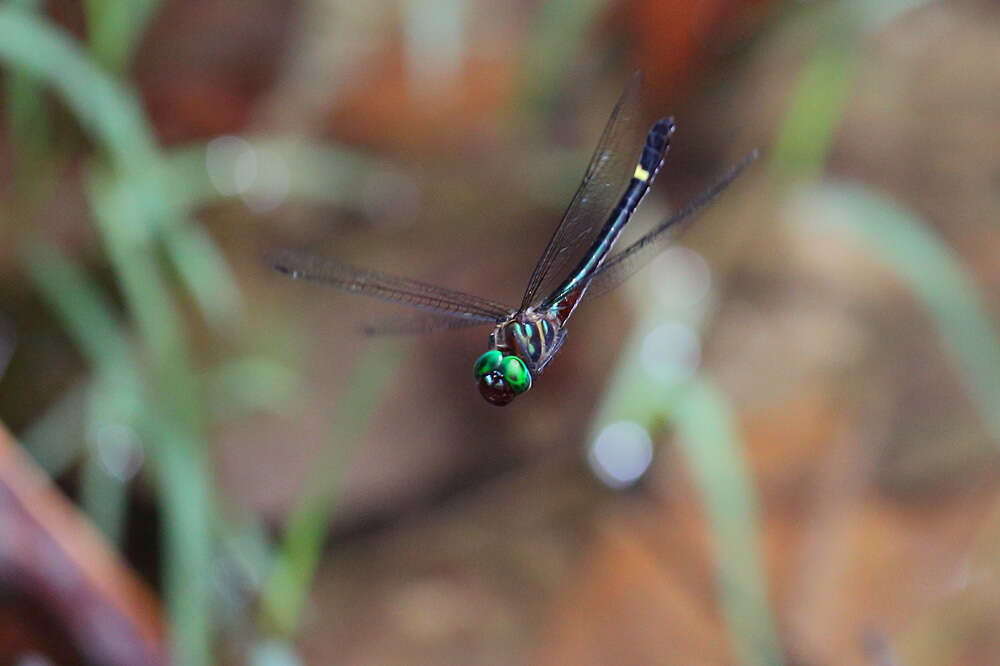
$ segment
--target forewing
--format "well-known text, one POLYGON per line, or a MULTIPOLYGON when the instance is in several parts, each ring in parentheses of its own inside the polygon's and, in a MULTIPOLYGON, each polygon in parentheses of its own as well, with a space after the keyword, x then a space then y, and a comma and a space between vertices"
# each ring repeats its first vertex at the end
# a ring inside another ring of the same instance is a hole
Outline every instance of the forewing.
POLYGON ((495 319, 472 317, 459 318, 433 313, 426 313, 417 316, 392 318, 364 324, 361 329, 364 334, 370 336, 394 336, 417 335, 441 331, 462 329, 476 326, 493 325, 497 323, 495 319))
POLYGON ((642 143, 641 128, 639 121, 639 94, 642 76, 637 71, 619 99, 608 121, 582 181, 535 267, 527 286, 520 307, 522 311, 542 300, 559 285, 566 275, 579 261, 599 232, 611 211, 624 191, 633 173, 642 143))
POLYGON ((266 261, 277 271, 294 279, 301 279, 330 285, 349 292, 353 292, 462 320, 497 321, 507 317, 512 309, 499 303, 476 296, 434 285, 366 269, 355 268, 329 258, 289 249, 271 250, 266 256, 266 261))

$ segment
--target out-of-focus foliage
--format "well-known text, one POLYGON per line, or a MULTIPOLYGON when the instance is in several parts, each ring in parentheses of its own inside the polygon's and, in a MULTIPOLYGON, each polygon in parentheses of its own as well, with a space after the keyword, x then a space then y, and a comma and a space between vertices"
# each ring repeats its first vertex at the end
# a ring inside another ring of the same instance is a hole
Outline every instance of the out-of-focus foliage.
POLYGON ((1000 344, 1000 335, 985 306, 985 299, 952 250, 917 218, 887 198, 860 186, 826 184, 803 194, 809 207, 824 211, 825 215, 809 222, 825 231, 848 235, 866 247, 900 278, 921 302, 933 319, 937 332, 965 383, 995 441, 1000 445, 1000 344))
MULTIPOLYGON (((231 135, 161 146, 135 59, 168 2, 89 0, 80 6, 79 38, 48 15, 42 0, 10 0, 0 5, 0 66, 4 67, 3 118, 12 186, 4 189, 0 233, 19 274, 43 301, 85 366, 20 433, 20 438, 53 478, 75 477, 81 506, 112 543, 127 547, 130 511, 151 485, 160 517, 160 573, 176 663, 206 664, 229 652, 261 664, 294 663, 309 625, 336 625, 341 617, 314 617, 316 608, 344 591, 319 599, 325 540, 349 489, 354 502, 382 507, 392 488, 418 508, 442 504, 460 492, 449 486, 416 502, 416 458, 502 471, 533 456, 506 458, 483 444, 524 452, 569 439, 572 450, 584 448, 597 477, 618 488, 663 471, 671 432, 704 516, 714 569, 714 601, 731 653, 741 664, 785 663, 788 625, 775 585, 767 519, 739 406, 702 359, 702 337, 720 306, 707 281, 685 305, 670 308, 649 294, 668 290, 647 275, 636 279, 628 315, 589 338, 580 330, 545 378, 564 393, 534 392, 517 411, 474 413, 459 425, 440 404, 459 401, 460 370, 471 345, 439 338, 413 345, 346 339, 347 324, 305 332, 306 316, 288 322, 297 294, 281 312, 268 312, 260 276, 245 276, 229 257, 251 255, 300 214, 303 202, 341 217, 399 214, 401 229, 366 229, 360 241, 345 230, 342 246, 364 258, 398 232, 413 259, 440 242, 440 263, 465 261, 444 275, 489 284, 494 263, 513 271, 514 247, 535 242, 506 217, 526 217, 524 201, 556 211, 574 183, 582 149, 566 145, 601 112, 602 89, 566 90, 620 57, 597 54, 595 32, 661 8, 607 2, 548 0, 530 11, 505 3, 493 14, 463 0, 403 1, 392 11, 378 3, 305 3, 285 61, 279 93, 231 135), (252 489, 225 487, 219 466, 245 464, 249 455, 216 444, 223 432, 257 432, 264 414, 276 416, 283 432, 301 424, 323 444, 318 453, 278 434, 275 457, 303 460, 304 480, 292 483, 277 530, 268 529, 273 516, 253 511, 252 489), (69 242, 45 219, 71 188, 91 225, 82 242, 69 242), (366 461, 360 446, 373 431, 392 443, 391 457, 368 464, 368 485, 348 477, 366 461), (255 225, 206 225, 197 216, 232 203, 255 225), (331 392, 313 396, 304 388, 335 364, 339 382, 331 392), (462 147, 458 159, 441 152, 430 161, 406 151, 450 142, 462 147), (505 126, 544 145, 500 151, 505 126), (378 152, 315 138, 328 125, 378 152), (439 221, 409 232, 420 199, 439 221), (477 255, 474 236, 492 239, 487 262, 477 255), (606 390, 594 389, 602 367, 613 369, 606 390), (299 358, 317 347, 326 355, 296 367, 299 358), (324 94, 344 100, 344 110, 328 110, 324 94), (442 432, 450 435, 446 456, 434 445, 442 432)), ((761 161, 730 194, 717 207, 719 219, 773 220, 794 201, 817 215, 801 228, 766 232, 849 237, 899 280, 922 307, 985 426, 1000 443, 1000 344, 989 298, 941 234, 875 186, 836 184, 826 173, 871 38, 921 1, 844 1, 789 8, 780 3, 743 3, 778 26, 808 25, 795 85, 783 99, 761 161)), ((436 622, 462 627, 470 614, 488 618, 494 639, 518 624, 507 616, 465 612, 439 592, 471 584, 458 575, 439 588, 413 583, 385 589, 408 552, 418 561, 412 580, 448 566, 419 559, 446 546, 508 574, 521 546, 498 538, 501 554, 487 547, 489 529, 471 519, 457 533, 432 525, 416 543, 354 560, 384 575, 367 578, 330 559, 345 585, 430 645, 440 638, 436 622)), ((537 526, 545 498, 582 495, 578 479, 563 494, 546 486, 504 496, 488 514, 503 537, 505 513, 537 526)), ((560 546, 576 552, 579 533, 560 543, 523 546, 535 566, 523 588, 553 594, 560 546)), ((665 2, 709 50, 735 48, 713 40, 700 11, 665 2)), ((962 651, 958 630, 939 642, 948 658, 962 651)), ((934 631, 918 628, 905 645, 919 657, 921 639, 934 631)), ((373 631, 363 615, 343 624, 360 635, 373 631)), ((688 278, 702 270, 693 258, 675 255, 688 278)), ((574 498, 563 515, 598 514, 574 498)), ((647 39, 646 55, 683 46, 647 39)), ((470 585, 509 589, 484 575, 470 585)), ((427 650, 439 664, 452 655, 427 650)))

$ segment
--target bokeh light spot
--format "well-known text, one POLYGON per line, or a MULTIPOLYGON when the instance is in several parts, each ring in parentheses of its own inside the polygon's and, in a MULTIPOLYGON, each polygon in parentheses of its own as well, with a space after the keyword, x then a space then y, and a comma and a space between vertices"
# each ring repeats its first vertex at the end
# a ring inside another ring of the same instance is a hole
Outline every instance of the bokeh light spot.
POLYGON ((677 384, 688 379, 697 371, 701 361, 701 348, 698 336, 690 326, 676 321, 658 326, 643 339, 640 352, 640 357, 645 371, 660 384, 668 386, 677 384))
POLYGON ((594 474, 604 483, 610 487, 620 489, 632 485, 640 479, 649 467, 653 458, 653 446, 651 438, 645 428, 635 422, 624 421, 611 424, 605 427, 592 442, 587 455, 589 465, 594 474))
POLYGON ((248 191, 257 179, 258 170, 256 153, 252 145, 243 138, 232 135, 224 135, 211 140, 207 145, 205 154, 206 168, 210 180, 219 193, 225 196, 233 196, 248 191))
POLYGON ((101 465, 110 476, 123 483, 132 479, 142 466, 144 456, 138 435, 132 427, 123 423, 105 423, 97 426, 93 431, 91 438, 93 444, 97 452, 101 465))
POLYGON ((289 643, 275 639, 265 639, 252 646, 249 656, 249 663, 253 666, 302 666, 302 660, 289 643))
POLYGON ((271 212, 280 206, 287 198, 290 188, 291 173, 287 163, 284 157, 276 151, 268 149, 257 149, 256 153, 257 175, 250 188, 242 195, 245 203, 253 212, 261 214, 271 212))
POLYGON ((698 252, 681 246, 671 246, 653 260, 650 267, 650 272, 654 287, 653 291, 662 305, 668 309, 679 310, 691 307, 701 302, 708 294, 711 284, 711 274, 707 262, 698 252))

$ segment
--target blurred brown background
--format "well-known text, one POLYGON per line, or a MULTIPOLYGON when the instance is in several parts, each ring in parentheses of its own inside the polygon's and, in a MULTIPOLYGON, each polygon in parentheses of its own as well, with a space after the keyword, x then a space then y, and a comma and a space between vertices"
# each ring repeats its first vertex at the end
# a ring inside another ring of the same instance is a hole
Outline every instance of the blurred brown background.
POLYGON ((862 3, 723 0, 693 2, 248 1, 8 2, 0 4, 3 127, 0 142, 0 419, 11 435, 0 451, 0 657, 5 663, 494 664, 985 664, 998 662, 1000 363, 996 313, 1000 311, 1000 6, 988 1, 862 3), (296 247, 514 304, 570 196, 617 95, 634 69, 643 69, 643 117, 676 116, 678 128, 666 165, 631 227, 649 229, 757 146, 762 156, 679 242, 682 247, 573 317, 566 345, 531 392, 501 411, 483 403, 469 377, 489 331, 476 329, 411 338, 363 337, 358 325, 400 313, 397 307, 281 278, 260 260, 268 247, 296 247), (599 441, 618 452, 653 450, 651 464, 617 485, 600 471, 599 441))

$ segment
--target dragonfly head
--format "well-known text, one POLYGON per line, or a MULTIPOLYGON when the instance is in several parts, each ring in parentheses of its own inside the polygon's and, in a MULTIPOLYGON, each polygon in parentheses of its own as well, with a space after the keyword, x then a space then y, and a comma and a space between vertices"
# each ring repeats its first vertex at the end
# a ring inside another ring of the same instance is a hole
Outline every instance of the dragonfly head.
POLYGON ((526 365, 519 357, 512 355, 505 356, 496 348, 483 354, 476 362, 474 369, 474 375, 478 383, 479 391, 489 403, 499 406, 506 405, 518 395, 525 392, 531 388, 532 379, 526 365))

